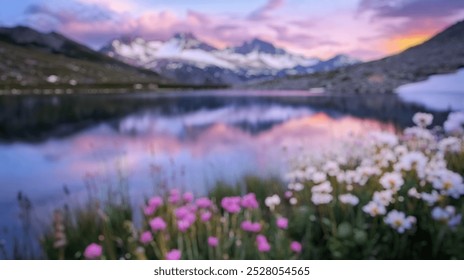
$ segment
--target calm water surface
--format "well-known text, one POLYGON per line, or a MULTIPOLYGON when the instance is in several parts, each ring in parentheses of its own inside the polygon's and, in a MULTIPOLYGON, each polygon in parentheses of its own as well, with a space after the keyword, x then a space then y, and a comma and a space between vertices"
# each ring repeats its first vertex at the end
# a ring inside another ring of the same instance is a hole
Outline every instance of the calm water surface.
MULTIPOLYGON (((410 120, 416 111, 428 111, 434 113, 437 125, 444 121, 448 113, 446 109, 429 107, 398 96, 342 96, 338 97, 312 96, 305 92, 265 91, 184 91, 125 95, 49 96, 0 96, 0 227, 17 227, 18 208, 16 198, 19 191, 26 194, 32 201, 37 219, 48 219, 48 215, 54 207, 60 206, 64 197, 64 185, 76 197, 85 193, 86 182, 94 182, 100 187, 117 184, 117 175, 120 171, 128 180, 133 199, 137 201, 150 194, 164 181, 168 185, 190 190, 198 194, 205 193, 216 181, 239 182, 244 175, 251 174, 279 176, 283 170, 283 145, 290 146, 302 145, 316 152, 330 147, 332 143, 376 130, 394 131, 412 124, 410 120)), ((456 99, 463 100, 461 95, 449 97, 450 103, 456 103, 456 99)))

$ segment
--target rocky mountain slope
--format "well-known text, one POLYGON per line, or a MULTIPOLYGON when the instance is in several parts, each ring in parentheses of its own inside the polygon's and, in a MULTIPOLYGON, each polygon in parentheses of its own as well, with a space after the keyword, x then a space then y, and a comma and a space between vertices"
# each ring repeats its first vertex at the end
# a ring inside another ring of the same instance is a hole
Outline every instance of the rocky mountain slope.
POLYGON ((193 84, 235 84, 251 80, 263 80, 297 74, 303 74, 331 70, 339 67, 358 63, 358 60, 346 56, 340 55, 326 61, 322 61, 317 58, 310 58, 288 52, 260 39, 254 39, 239 46, 222 49, 218 49, 199 40, 192 33, 179 33, 165 41, 148 41, 141 38, 122 38, 112 41, 100 50, 104 53, 127 63, 156 71, 174 80, 187 82, 193 84))
POLYGON ((168 81, 154 72, 132 66, 104 55, 54 32, 45 34, 30 28, 20 26, 12 28, 0 28, 0 89, 42 88, 47 87, 77 87, 81 86, 106 87, 116 86, 122 84, 147 83, 163 83, 168 81))
POLYGON ((287 77, 261 83, 250 84, 246 87, 264 89, 306 89, 323 87, 327 92, 334 93, 389 93, 394 91, 398 86, 427 79, 430 75, 453 72, 460 68, 464 67, 464 21, 460 21, 441 32, 422 44, 408 49, 400 53, 382 59, 341 68, 331 71, 291 77, 287 77))

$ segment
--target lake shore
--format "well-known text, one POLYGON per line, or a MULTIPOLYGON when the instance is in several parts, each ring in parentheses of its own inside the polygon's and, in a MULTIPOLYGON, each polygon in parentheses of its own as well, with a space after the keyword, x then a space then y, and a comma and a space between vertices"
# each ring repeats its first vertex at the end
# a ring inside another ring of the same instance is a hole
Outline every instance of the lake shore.
MULTIPOLYGON (((44 258, 53 259, 446 259, 462 259, 463 213, 464 135, 462 129, 464 119, 461 113, 449 116, 442 132, 428 130, 433 118, 431 114, 419 113, 414 116, 415 126, 407 128, 399 135, 377 131, 356 146, 344 145, 345 149, 326 154, 322 157, 309 157, 303 152, 289 155, 288 170, 282 178, 244 177, 243 184, 233 185, 219 183, 204 196, 196 196, 189 190, 181 190, 162 183, 156 192, 146 198, 142 204, 133 205, 130 199, 128 181, 122 178, 113 190, 89 186, 87 199, 79 205, 65 204, 63 208, 57 208, 40 239, 44 258)), ((27 214, 32 208, 26 195, 17 198, 27 222, 32 222, 27 214)))

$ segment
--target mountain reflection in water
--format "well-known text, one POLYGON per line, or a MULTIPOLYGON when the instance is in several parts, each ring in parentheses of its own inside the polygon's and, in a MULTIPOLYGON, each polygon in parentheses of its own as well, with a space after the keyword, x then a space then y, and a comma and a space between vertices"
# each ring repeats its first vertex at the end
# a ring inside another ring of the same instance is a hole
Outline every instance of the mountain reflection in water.
MULTIPOLYGON (((280 176, 283 167, 285 152, 282 147, 303 146, 310 151, 318 152, 334 143, 376 130, 392 131, 410 125, 412 116, 416 111, 427 111, 418 105, 404 103, 396 96, 365 97, 348 95, 340 97, 314 96, 298 92, 260 92, 249 94, 237 91, 196 91, 152 94, 72 96, 0 96, 0 183, 1 187, 0 204, 0 226, 8 225, 16 215, 16 195, 20 191, 28 195, 36 207, 53 209, 63 196, 62 189, 64 185, 74 194, 85 193, 84 180, 91 178, 103 186, 116 182, 118 170, 127 176, 133 197, 140 200, 144 195, 152 194, 157 183, 164 181, 169 186, 187 189, 199 194, 206 192, 216 181, 237 182, 246 174, 280 176)), ((436 124, 443 121, 448 112, 434 112, 436 124)))

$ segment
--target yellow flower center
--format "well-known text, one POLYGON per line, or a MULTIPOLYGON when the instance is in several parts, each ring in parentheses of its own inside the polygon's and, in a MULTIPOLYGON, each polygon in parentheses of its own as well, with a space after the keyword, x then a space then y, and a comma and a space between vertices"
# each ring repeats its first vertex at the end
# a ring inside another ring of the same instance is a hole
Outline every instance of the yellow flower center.
POLYGON ((395 186, 395 181, 392 179, 390 179, 389 182, 390 186, 393 187, 395 186))
POLYGON ((395 220, 393 224, 396 226, 394 227, 400 227, 402 225, 402 221, 400 220, 395 220))

